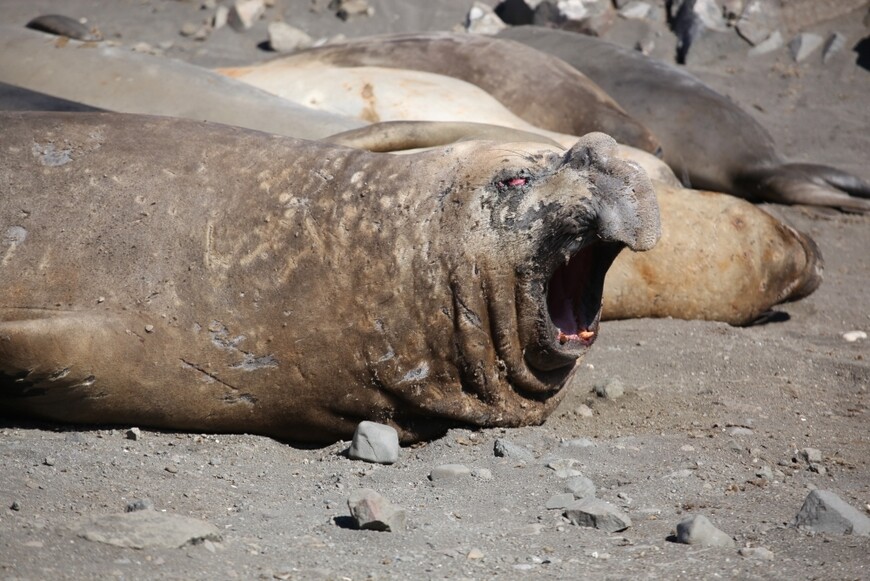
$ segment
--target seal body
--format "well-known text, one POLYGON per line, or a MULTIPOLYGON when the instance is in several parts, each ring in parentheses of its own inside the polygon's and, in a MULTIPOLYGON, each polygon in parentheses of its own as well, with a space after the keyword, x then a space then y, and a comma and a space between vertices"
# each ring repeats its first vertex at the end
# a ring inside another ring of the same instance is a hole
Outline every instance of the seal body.
POLYGON ((260 433, 288 439, 323 442, 350 436, 359 420, 392 423, 406 441, 437 435, 454 425, 505 426, 541 422, 555 406, 575 365, 596 336, 604 272, 622 246, 647 250, 658 238, 658 213, 650 183, 639 169, 614 157, 615 143, 604 135, 587 136, 568 152, 539 145, 471 142, 409 156, 377 154, 228 127, 173 119, 107 114, 10 113, 2 116, 0 179, 5 189, 0 211, 0 410, 60 421, 135 424, 177 429, 260 433))
POLYGON ((832 167, 803 163, 788 163, 778 151, 771 136, 754 118, 732 101, 683 70, 639 53, 596 38, 568 32, 529 26, 510 28, 499 33, 499 37, 514 40, 564 60, 599 84, 634 118, 650 129, 661 142, 665 159, 686 186, 728 193, 753 200, 837 207, 849 211, 870 212, 870 184, 857 177, 832 167))

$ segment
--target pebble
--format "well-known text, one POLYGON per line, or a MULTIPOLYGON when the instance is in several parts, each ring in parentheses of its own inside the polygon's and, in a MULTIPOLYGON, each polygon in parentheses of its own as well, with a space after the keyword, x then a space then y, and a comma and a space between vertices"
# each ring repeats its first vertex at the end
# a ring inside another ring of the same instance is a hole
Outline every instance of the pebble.
POLYGON ((780 25, 779 11, 766 0, 750 0, 745 6, 736 24, 737 33, 752 45, 757 46, 769 38, 780 25))
POLYGON ((493 35, 508 27, 489 5, 477 1, 472 6, 467 14, 466 19, 464 24, 466 31, 474 34, 493 35))
POLYGON ((780 31, 776 30, 766 39, 748 51, 748 55, 752 57, 764 55, 777 50, 783 46, 784 40, 780 31))
POLYGON ((560 443, 561 447, 570 447, 583 448, 596 446, 594 442, 587 438, 576 438, 578 439, 567 440, 560 443))
POLYGON ((533 453, 529 450, 506 439, 500 438, 495 440, 493 448, 494 456, 501 457, 527 462, 532 462, 535 458, 533 453))
POLYGON ((183 24, 180 30, 180 35, 187 37, 193 36, 199 29, 199 25, 194 23, 188 22, 183 24))
POLYGON ((631 520, 625 513, 615 506, 605 501, 594 498, 587 498, 573 502, 566 510, 564 514, 571 523, 579 526, 595 528, 607 532, 619 532, 631 526, 631 520))
MULTIPOLYGON (((844 47, 846 43, 846 36, 838 32, 833 32, 828 38, 824 44, 822 58, 823 63, 827 63, 833 55, 841 51, 844 47)), ((866 338, 866 332, 863 337, 866 338)))
POLYGON ((734 547, 734 540, 727 534, 714 526, 705 515, 694 515, 678 523, 676 530, 676 534, 677 542, 685 544, 713 547, 734 547))
POLYGON ((822 44, 823 40, 820 35, 805 32, 798 35, 790 41, 788 46, 792 56, 796 62, 802 62, 822 44))
POLYGON ((377 492, 371 489, 361 489, 351 494, 347 501, 349 509, 359 529, 373 530, 387 532, 399 532, 406 529, 406 514, 404 510, 393 505, 377 492))
POLYGON ((562 493, 551 496, 545 504, 545 509, 565 509, 575 501, 574 494, 570 493, 562 493))
POLYGON ((11 504, 9 508, 14 511, 20 511, 21 509, 21 504, 16 500, 11 503, 11 504))
POLYGON ((808 463, 819 463, 823 461, 822 451, 814 448, 804 448, 800 453, 801 457, 808 463))
POLYGON ((346 21, 352 16, 363 15, 370 17, 374 15, 374 8, 370 6, 366 0, 340 0, 336 14, 341 20, 346 21))
POLYGON ((136 441, 141 439, 141 431, 138 427, 134 427, 127 430, 126 435, 127 439, 136 441))
POLYGON ((582 404, 575 408, 574 412, 577 416, 584 417, 593 417, 593 411, 587 404, 582 404))
POLYGON ((608 399, 616 399, 622 397, 625 391, 622 383, 620 379, 615 377, 594 385, 594 392, 600 397, 608 399))
POLYGON ((638 19, 642 20, 647 18, 651 12, 652 6, 648 3, 636 0, 631 0, 622 6, 618 11, 619 16, 628 19, 638 19))
POLYGON ((819 489, 810 492, 806 498, 803 505, 795 518, 794 526, 807 528, 819 533, 850 534, 864 536, 870 536, 870 519, 847 503, 833 492, 819 489))
POLYGON ((169 465, 164 468, 165 471, 172 474, 176 474, 178 471, 177 467, 173 466, 174 465, 169 465))
POLYGON ((493 474, 489 469, 483 468, 474 468, 471 473, 472 477, 485 481, 489 481, 493 479, 493 474))
POLYGON ((143 510, 153 510, 154 506, 153 502, 149 499, 138 499, 130 501, 126 504, 125 508, 125 512, 133 512, 143 510))
POLYGON ((729 435, 733 437, 744 437, 753 436, 754 432, 752 429, 740 426, 731 426, 726 428, 725 432, 729 435))
POLYGON ((292 26, 284 22, 273 22, 268 25, 269 44, 274 51, 281 53, 291 53, 312 46, 314 41, 307 33, 300 29, 292 26))
POLYGON ((56 460, 52 457, 49 456, 44 458, 43 463, 44 465, 49 466, 54 466, 56 462, 56 460))
POLYGON ((89 541, 98 542, 114 546, 138 549, 153 548, 177 548, 189 544, 195 544, 208 540, 216 542, 221 541, 221 535, 214 525, 194 518, 151 510, 145 510, 125 513, 101 515, 75 523, 71 527, 75 533, 89 541))
POLYGON ((473 548, 467 553, 466 558, 470 560, 476 560, 483 559, 485 555, 481 550, 476 548, 473 548))
POLYGON ((215 31, 227 25, 230 10, 227 6, 221 5, 216 8, 216 10, 212 20, 212 27, 215 31))
POLYGON ((369 421, 362 421, 356 428, 351 445, 348 451, 348 458, 383 464, 393 464, 398 460, 399 448, 398 433, 393 427, 369 421))
POLYGON ((230 9, 227 18, 227 23, 237 32, 243 32, 251 28, 256 21, 264 15, 265 11, 265 3, 261 0, 237 0, 230 9))
POLYGON ((774 553, 765 547, 742 547, 738 552, 742 557, 763 560, 774 560, 774 553))
POLYGON ((867 333, 863 331, 857 330, 853 331, 847 332, 842 335, 843 339, 849 342, 855 342, 859 340, 867 339, 867 333))
POLYGON ((434 482, 439 481, 448 481, 467 476, 471 474, 470 470, 467 466, 460 464, 443 464, 432 469, 429 475, 429 479, 434 482))
POLYGON ((594 497, 596 493, 596 487, 592 480, 582 475, 578 475, 568 479, 565 484, 565 490, 573 495, 575 499, 580 499, 594 497))

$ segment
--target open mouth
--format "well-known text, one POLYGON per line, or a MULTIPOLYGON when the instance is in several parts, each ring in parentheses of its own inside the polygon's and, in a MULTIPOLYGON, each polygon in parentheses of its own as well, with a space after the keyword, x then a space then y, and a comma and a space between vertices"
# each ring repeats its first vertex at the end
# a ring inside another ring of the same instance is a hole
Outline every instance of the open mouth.
POLYGON ((571 365, 591 346, 597 337, 601 312, 605 274, 622 248, 622 244, 595 241, 581 245, 578 241, 571 245, 578 247, 562 256, 569 256, 555 266, 543 287, 542 308, 544 312, 539 314, 535 344, 526 350, 526 359, 531 366, 541 371, 548 371, 571 365))

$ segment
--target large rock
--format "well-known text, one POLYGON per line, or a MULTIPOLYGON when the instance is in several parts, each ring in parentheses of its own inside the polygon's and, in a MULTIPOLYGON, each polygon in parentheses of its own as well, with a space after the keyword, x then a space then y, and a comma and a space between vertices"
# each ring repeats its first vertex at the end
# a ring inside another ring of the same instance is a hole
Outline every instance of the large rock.
POLYGON ((585 498, 571 504, 566 510, 564 514, 572 524, 580 526, 594 528, 608 532, 616 532, 624 530, 632 525, 630 518, 622 511, 608 502, 594 498, 585 498))
POLYGON ((399 450, 398 433, 393 427, 369 421, 363 421, 357 427, 353 437, 352 443, 348 451, 349 458, 384 464, 392 464, 398 460, 399 450))
POLYGON ((716 547, 733 548, 735 545, 734 540, 726 533, 717 528, 703 515, 695 515, 682 521, 677 525, 676 532, 677 542, 687 544, 711 547, 716 547))
POLYGON ((389 501, 372 489, 360 489, 352 494, 348 499, 348 506, 358 528, 378 531, 395 532, 406 530, 406 515, 405 510, 392 505, 389 501))
POLYGON ((816 532, 840 534, 850 534, 864 536, 870 536, 870 519, 844 501, 833 492, 824 490, 815 490, 809 493, 795 519, 795 526, 808 528, 816 532))
POLYGON ((149 510, 137 510, 133 512, 95 516, 72 525, 73 531, 87 540, 122 547, 139 549, 154 548, 177 548, 187 544, 205 541, 221 541, 221 536, 218 529, 213 525, 194 518, 149 510))

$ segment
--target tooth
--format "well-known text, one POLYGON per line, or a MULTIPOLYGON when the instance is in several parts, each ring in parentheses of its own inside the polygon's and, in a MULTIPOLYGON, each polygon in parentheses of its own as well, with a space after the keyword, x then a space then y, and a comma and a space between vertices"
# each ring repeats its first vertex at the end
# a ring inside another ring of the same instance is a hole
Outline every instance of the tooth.
POLYGON ((580 338, 585 340, 590 339, 595 336, 595 332, 593 331, 580 331, 578 335, 579 335, 580 338))

